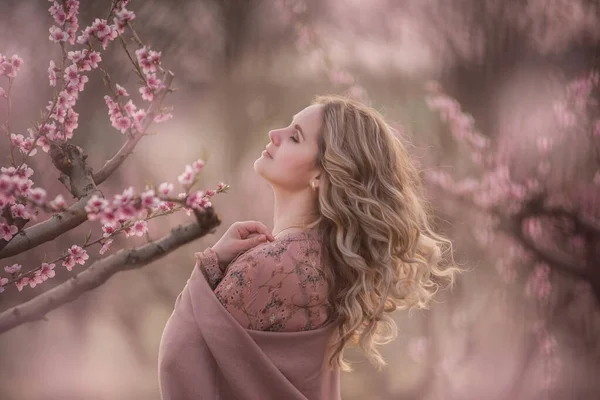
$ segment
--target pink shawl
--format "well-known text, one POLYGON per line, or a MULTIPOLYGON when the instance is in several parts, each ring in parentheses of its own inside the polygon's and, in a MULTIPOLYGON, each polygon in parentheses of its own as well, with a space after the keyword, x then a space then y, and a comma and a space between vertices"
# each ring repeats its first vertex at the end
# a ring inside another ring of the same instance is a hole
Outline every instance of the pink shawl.
POLYGON ((340 399, 340 370, 329 368, 325 354, 336 325, 332 323, 320 329, 297 332, 271 332, 245 329, 232 317, 215 296, 202 273, 196 265, 185 287, 176 300, 174 310, 165 327, 159 349, 159 383, 162 400, 220 399, 255 400, 280 399, 299 400, 340 399))

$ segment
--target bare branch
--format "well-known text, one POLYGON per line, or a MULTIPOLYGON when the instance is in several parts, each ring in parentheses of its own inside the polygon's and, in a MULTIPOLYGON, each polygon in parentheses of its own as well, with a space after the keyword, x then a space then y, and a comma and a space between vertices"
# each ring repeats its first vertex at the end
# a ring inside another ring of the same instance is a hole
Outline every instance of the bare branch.
POLYGON ((71 302, 84 293, 101 285, 117 272, 139 268, 161 258, 185 244, 214 231, 221 222, 220 216, 214 212, 212 208, 208 208, 204 213, 194 212, 199 221, 172 229, 170 233, 158 240, 136 248, 122 249, 115 254, 97 261, 71 279, 25 303, 14 307, 0 314, 0 334, 5 332, 24 323, 43 319, 47 313, 64 304, 71 302))
POLYGON ((170 91, 170 87, 174 78, 174 74, 170 71, 167 71, 163 77, 163 83, 165 87, 158 93, 156 95, 150 105, 145 117, 141 123, 142 127, 142 132, 138 132, 134 135, 130 136, 126 142, 111 159, 106 162, 104 166, 93 175, 93 179, 96 185, 100 185, 104 181, 118 168, 131 153, 139 141, 144 135, 149 126, 153 121, 154 117, 159 111, 165 96, 170 91))

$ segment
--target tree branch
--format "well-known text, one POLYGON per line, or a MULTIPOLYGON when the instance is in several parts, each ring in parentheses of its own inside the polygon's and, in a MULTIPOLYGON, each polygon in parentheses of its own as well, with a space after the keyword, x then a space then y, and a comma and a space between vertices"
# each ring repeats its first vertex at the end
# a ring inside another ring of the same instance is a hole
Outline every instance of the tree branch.
POLYGON ((52 240, 64 233, 78 226, 87 220, 87 214, 85 207, 89 199, 95 194, 102 195, 99 191, 95 191, 82 198, 76 203, 72 205, 66 210, 60 213, 55 214, 50 218, 26 229, 21 231, 16 235, 3 247, 0 243, 0 259, 11 257, 22 253, 48 241, 52 240))
POLYGON ((130 136, 126 142, 111 159, 106 162, 104 166, 93 175, 93 179, 96 185, 100 185, 104 181, 118 168, 131 153, 139 141, 144 135, 149 126, 153 121, 154 117, 158 112, 166 95, 170 91, 170 87, 174 78, 174 74, 170 71, 166 71, 162 80, 165 87, 160 92, 156 94, 144 118, 141 123, 142 127, 142 132, 130 136))
POLYGON ((71 302, 84 293, 101 285, 117 272, 139 268, 163 257, 183 245, 214 231, 221 222, 220 216, 214 212, 211 206, 203 213, 195 212, 198 222, 193 223, 172 229, 171 233, 158 240, 139 247, 128 249, 122 249, 115 254, 97 261, 71 279, 25 303, 14 307, 0 314, 0 334, 5 332, 24 323, 43 319, 47 313, 64 304, 71 302))

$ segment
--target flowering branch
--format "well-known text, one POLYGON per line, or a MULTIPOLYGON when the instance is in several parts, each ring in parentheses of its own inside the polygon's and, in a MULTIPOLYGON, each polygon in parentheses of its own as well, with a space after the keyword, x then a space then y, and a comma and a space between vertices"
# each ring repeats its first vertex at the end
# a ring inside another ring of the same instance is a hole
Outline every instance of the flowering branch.
POLYGON ((74 300, 84 293, 101 285, 117 272, 140 268, 163 257, 181 246, 212 232, 221 222, 220 216, 214 212, 212 207, 201 213, 195 210, 197 222, 172 229, 170 234, 164 236, 160 239, 135 248, 123 249, 111 256, 96 261, 86 269, 67 281, 27 302, 12 308, 0 314, 0 334, 24 323, 44 319, 46 314, 60 306, 74 300))
POLYGON ((165 88, 160 91, 153 100, 146 114, 141 123, 142 131, 130 136, 124 144, 112 158, 106 162, 104 166, 93 175, 94 184, 98 185, 105 181, 124 161, 131 153, 139 141, 146 133, 149 126, 160 109, 165 96, 169 92, 174 76, 172 72, 168 71, 164 73, 163 81, 165 84, 165 88))

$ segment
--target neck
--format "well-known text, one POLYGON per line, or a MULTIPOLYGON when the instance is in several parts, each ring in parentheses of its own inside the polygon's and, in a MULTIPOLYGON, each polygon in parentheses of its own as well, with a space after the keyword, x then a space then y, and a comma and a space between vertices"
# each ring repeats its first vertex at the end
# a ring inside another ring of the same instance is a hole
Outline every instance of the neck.
POLYGON ((310 192, 306 191, 292 193, 280 191, 274 191, 274 209, 273 228, 272 233, 277 234, 284 229, 297 225, 308 224, 317 218, 317 207, 315 202, 315 198, 312 194, 312 190, 309 188, 310 192))

